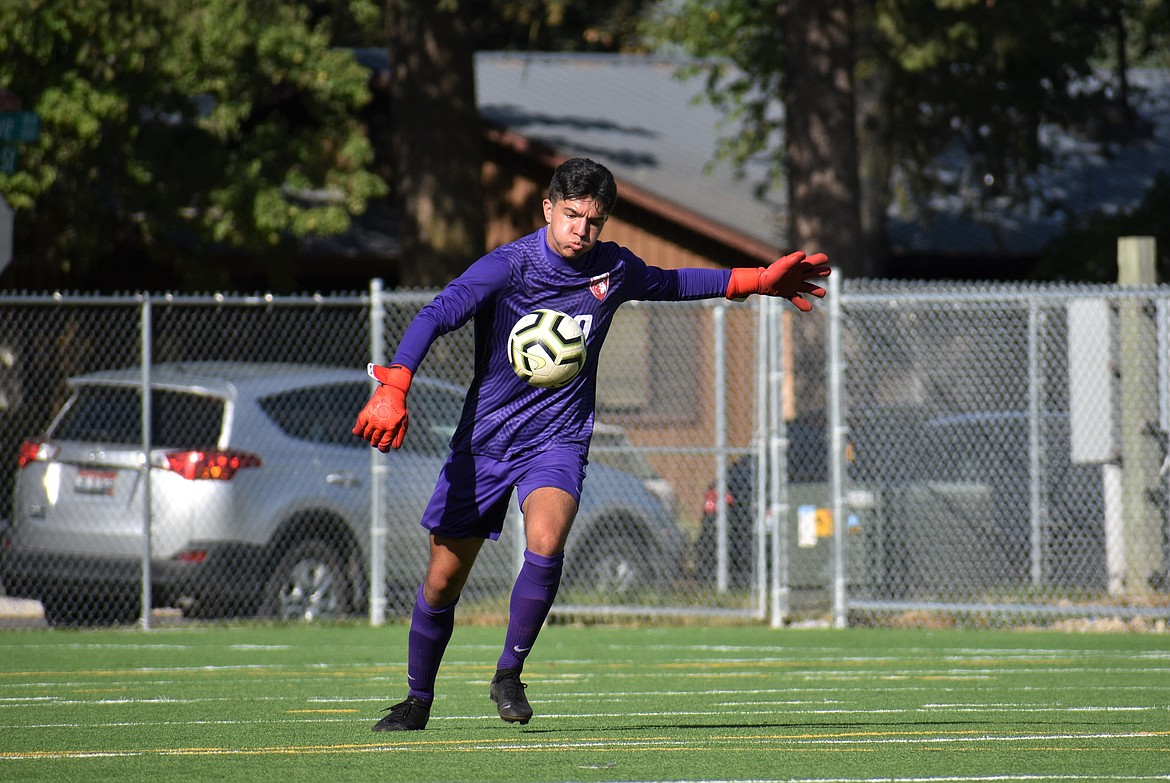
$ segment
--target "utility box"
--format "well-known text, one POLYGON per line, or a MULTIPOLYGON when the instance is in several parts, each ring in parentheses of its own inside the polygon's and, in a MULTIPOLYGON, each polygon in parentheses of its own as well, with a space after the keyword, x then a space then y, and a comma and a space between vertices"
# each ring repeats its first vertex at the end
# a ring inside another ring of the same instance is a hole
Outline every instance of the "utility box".
POLYGON ((1115 331, 1113 310, 1104 298, 1074 300, 1068 304, 1068 364, 1070 380, 1070 420, 1071 458, 1074 463, 1102 463, 1116 461, 1120 451, 1116 411, 1116 374, 1114 370, 1113 349, 1115 331))

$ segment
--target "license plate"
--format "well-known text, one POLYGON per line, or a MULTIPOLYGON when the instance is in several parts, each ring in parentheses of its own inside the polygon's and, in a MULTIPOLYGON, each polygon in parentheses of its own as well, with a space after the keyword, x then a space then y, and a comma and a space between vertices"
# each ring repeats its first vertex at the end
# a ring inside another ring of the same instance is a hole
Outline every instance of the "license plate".
POLYGON ((74 481, 74 491, 79 494, 113 496, 117 475, 116 471, 90 470, 79 470, 74 481))

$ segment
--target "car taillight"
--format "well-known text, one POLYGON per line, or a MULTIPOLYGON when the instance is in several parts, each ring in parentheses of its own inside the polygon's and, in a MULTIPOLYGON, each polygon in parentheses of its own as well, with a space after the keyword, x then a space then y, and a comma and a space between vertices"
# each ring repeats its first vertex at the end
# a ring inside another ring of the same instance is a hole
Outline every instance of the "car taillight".
POLYGON ((209 479, 226 481, 232 479, 238 470, 251 467, 260 467, 262 463, 258 456, 244 452, 225 450, 186 450, 166 453, 166 468, 189 480, 209 479))
POLYGON ((29 439, 21 442, 18 454, 18 469, 22 469, 31 463, 48 461, 54 457, 58 451, 57 447, 42 441, 29 439))

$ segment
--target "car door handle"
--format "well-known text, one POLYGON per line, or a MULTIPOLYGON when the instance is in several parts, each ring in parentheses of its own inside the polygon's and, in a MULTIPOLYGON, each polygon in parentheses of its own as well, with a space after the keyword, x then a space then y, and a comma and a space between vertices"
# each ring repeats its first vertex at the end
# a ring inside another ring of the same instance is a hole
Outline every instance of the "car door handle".
POLYGON ((358 485, 361 482, 359 478, 347 472, 329 473, 326 478, 326 483, 350 487, 358 485))

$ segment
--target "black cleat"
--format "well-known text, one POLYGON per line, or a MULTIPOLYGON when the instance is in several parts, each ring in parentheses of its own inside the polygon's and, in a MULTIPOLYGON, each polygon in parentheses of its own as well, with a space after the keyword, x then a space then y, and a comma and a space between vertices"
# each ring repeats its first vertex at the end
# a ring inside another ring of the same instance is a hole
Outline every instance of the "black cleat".
POLYGON ((534 714, 523 690, 528 686, 520 680, 520 669, 501 669, 496 672, 491 682, 490 689, 490 699, 497 704, 499 716, 505 721, 518 723, 522 725, 527 724, 534 714))
POLYGON ((385 731, 414 731, 424 729, 429 719, 430 704, 412 696, 408 696, 406 700, 389 708, 389 713, 372 726, 372 731, 378 732, 385 731))

